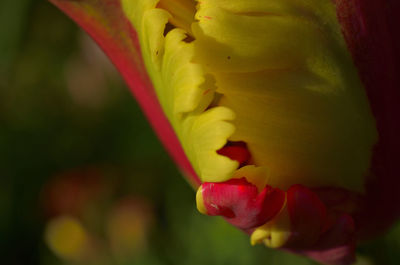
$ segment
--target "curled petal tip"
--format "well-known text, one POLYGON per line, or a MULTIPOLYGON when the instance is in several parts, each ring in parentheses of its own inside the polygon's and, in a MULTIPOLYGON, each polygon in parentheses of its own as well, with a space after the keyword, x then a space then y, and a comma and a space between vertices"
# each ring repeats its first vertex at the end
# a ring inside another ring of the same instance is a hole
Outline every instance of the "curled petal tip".
POLYGON ((202 212, 211 215, 217 215, 225 217, 228 222, 244 230, 252 229, 261 225, 272 219, 282 208, 285 200, 285 194, 283 191, 267 186, 259 193, 256 186, 248 182, 244 177, 240 179, 232 179, 228 181, 219 183, 203 183, 199 189, 197 196, 198 209, 202 212))
POLYGON ((196 194, 196 205, 199 212, 203 214, 207 214, 207 210, 204 204, 203 194, 202 187, 203 186, 200 186, 197 191, 196 194))

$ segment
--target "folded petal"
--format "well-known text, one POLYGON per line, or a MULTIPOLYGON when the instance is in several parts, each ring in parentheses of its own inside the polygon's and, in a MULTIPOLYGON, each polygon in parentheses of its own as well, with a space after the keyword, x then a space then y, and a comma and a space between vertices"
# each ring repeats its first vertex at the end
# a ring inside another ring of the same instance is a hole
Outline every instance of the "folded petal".
POLYGON ((244 178, 233 179, 220 183, 210 183, 206 182, 202 184, 198 191, 197 198, 197 202, 199 210, 206 214, 213 216, 221 216, 225 217, 227 221, 239 228, 244 230, 248 230, 264 224, 270 220, 280 211, 284 204, 285 200, 285 193, 281 190, 267 186, 258 192, 257 187, 249 182, 244 178))

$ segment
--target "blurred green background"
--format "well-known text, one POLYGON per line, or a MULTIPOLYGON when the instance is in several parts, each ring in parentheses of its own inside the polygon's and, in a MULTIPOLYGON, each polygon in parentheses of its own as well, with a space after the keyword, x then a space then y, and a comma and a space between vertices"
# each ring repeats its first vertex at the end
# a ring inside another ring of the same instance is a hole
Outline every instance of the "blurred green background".
MULTIPOLYGON (((202 216, 195 210, 195 193, 181 176, 152 131, 119 75, 93 42, 64 15, 46 1, 34 0, 0 0, 0 255, 0 264, 14 265, 55 264, 105 264, 185 265, 210 264, 242 265, 265 264, 315 264, 307 259, 281 252, 269 250, 261 246, 251 247, 248 236, 230 226, 221 219, 202 216)), ((359 248, 360 264, 400 264, 400 225, 387 234, 359 248)))

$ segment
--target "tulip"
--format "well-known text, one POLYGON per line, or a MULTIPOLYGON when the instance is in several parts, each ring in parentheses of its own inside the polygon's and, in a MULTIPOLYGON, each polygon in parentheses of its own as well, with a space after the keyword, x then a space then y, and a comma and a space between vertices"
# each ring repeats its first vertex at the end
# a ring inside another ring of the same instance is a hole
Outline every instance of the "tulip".
POLYGON ((297 1, 217 0, 50 0, 73 19, 94 38, 120 71, 161 140, 191 184, 197 189, 196 201, 199 212, 213 216, 223 216, 228 222, 249 234, 252 245, 260 243, 310 257, 324 264, 349 264, 354 261, 356 244, 385 230, 398 218, 400 211, 397 189, 399 182, 397 166, 400 156, 400 124, 396 119, 400 106, 397 102, 400 97, 399 56, 400 38, 395 29, 400 5, 394 1, 350 0, 301 0, 297 1))

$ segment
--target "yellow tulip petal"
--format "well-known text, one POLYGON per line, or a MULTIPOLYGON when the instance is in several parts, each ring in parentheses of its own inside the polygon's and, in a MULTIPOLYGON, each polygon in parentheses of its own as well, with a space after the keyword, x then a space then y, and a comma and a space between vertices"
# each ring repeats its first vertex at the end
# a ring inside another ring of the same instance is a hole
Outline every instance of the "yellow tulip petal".
MULTIPOLYGON (((172 29, 164 36, 165 27, 168 21, 176 23, 173 16, 165 10, 157 7, 158 0, 150 3, 144 0, 134 1, 125 0, 123 4, 124 9, 138 31, 145 63, 161 105, 181 142, 185 152, 202 181, 223 181, 230 178, 238 166, 237 162, 218 154, 217 151, 224 146, 235 129, 230 121, 234 119, 235 115, 230 109, 223 107, 216 107, 206 110, 214 99, 215 93, 214 79, 209 75, 205 73, 202 65, 193 62, 194 48, 194 43, 184 41, 189 33, 181 28, 172 29), (141 10, 142 14, 138 15, 134 10, 141 10)), ((169 3, 168 1, 162 1, 159 7, 169 3)))
POLYGON ((240 179, 244 177, 246 178, 246 180, 256 186, 259 192, 260 192, 264 189, 267 184, 276 187, 276 183, 271 184, 271 182, 269 179, 268 173, 268 169, 264 167, 260 167, 252 165, 248 165, 240 168, 234 173, 233 178, 240 179))
MULTIPOLYGON (((273 185, 285 189, 297 182, 307 186, 338 186, 362 192, 364 179, 368 172, 372 148, 377 139, 375 126, 364 90, 348 52, 337 21, 333 3, 328 0, 273 1, 239 0, 204 0, 196 2, 187 0, 135 1, 123 0, 123 7, 138 33, 145 63, 161 105, 181 142, 185 152, 202 181, 215 182, 224 181, 234 176, 239 163, 217 153, 228 141, 241 141, 246 143, 252 156, 251 163, 257 167, 258 177, 251 181, 273 185)), ((248 167, 248 175, 254 175, 248 167)))
POLYGON ((309 186, 339 186, 362 192, 364 179, 368 172, 372 149, 377 137, 374 122, 363 87, 359 80, 335 18, 334 6, 326 1, 301 1, 291 4, 287 1, 217 1, 206 0, 201 2, 196 17, 199 21, 193 25, 196 48, 195 61, 203 64, 216 80, 217 92, 223 95, 218 105, 228 107, 235 112, 236 118, 233 122, 236 129, 230 140, 246 142, 255 165, 268 169, 269 183, 278 183, 278 187, 285 189, 296 182, 309 186))
POLYGON ((157 7, 165 10, 169 12, 172 16, 170 20, 171 24, 172 24, 179 28, 183 29, 187 32, 191 33, 191 25, 194 21, 194 17, 193 15, 196 11, 196 2, 193 0, 160 0, 157 7))

